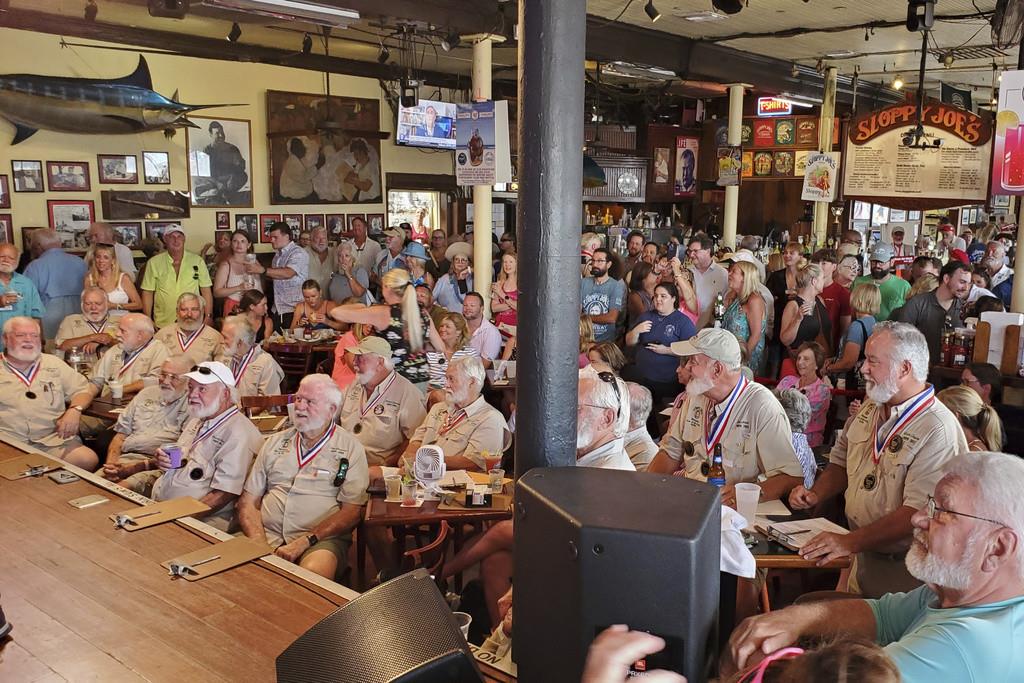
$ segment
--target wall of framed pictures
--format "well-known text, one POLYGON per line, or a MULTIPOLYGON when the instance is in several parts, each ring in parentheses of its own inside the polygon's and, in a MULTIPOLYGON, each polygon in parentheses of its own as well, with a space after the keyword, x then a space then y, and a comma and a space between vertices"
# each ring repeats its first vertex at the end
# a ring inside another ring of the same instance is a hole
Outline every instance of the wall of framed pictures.
MULTIPOLYGON (((67 232, 68 246, 74 248, 82 242, 77 232, 90 210, 94 220, 105 220, 101 191, 188 192, 192 204, 180 221, 187 234, 186 248, 196 251, 215 238, 215 230, 247 225, 253 215, 253 232, 259 235, 259 216, 275 215, 301 216, 303 228, 321 222, 337 229, 351 215, 386 215, 385 173, 453 174, 452 155, 396 146, 393 142, 394 119, 375 80, 331 74, 331 90, 337 96, 369 99, 378 104, 379 130, 393 133, 391 138, 379 141, 380 201, 344 195, 340 203, 272 203, 267 91, 302 93, 315 97, 324 93, 321 73, 283 67, 155 54, 146 54, 155 90, 168 97, 178 88, 181 102, 200 104, 235 101, 244 105, 205 110, 193 117, 200 128, 180 130, 169 139, 161 131, 124 135, 71 135, 42 130, 16 146, 9 145, 14 127, 0 120, 0 211, 5 216, 0 238, 21 245, 21 226, 52 226, 67 232), (240 160, 242 172, 219 184, 215 180, 224 159, 240 160)), ((89 77, 118 78, 133 72, 139 55, 131 51, 90 50, 82 54, 60 49, 60 37, 7 29, 0 50, 3 72, 71 76, 83 73, 83 57, 89 77)), ((118 225, 117 233, 130 241, 158 234, 168 221, 166 215, 152 218, 110 219, 118 225)), ((270 251, 270 244, 257 244, 257 251, 270 251)))

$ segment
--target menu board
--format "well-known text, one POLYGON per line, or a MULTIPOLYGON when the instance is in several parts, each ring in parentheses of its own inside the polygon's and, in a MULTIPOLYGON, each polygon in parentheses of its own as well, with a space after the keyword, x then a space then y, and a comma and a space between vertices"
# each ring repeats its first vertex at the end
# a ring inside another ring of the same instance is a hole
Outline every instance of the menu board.
POLYGON ((903 137, 917 122, 916 106, 912 104, 896 105, 857 117, 849 128, 844 167, 844 195, 850 197, 884 200, 891 205, 906 208, 939 207, 987 201, 992 131, 990 116, 976 114, 929 99, 924 108, 923 121, 926 143, 941 138, 942 146, 928 149, 914 149, 903 144, 903 137))

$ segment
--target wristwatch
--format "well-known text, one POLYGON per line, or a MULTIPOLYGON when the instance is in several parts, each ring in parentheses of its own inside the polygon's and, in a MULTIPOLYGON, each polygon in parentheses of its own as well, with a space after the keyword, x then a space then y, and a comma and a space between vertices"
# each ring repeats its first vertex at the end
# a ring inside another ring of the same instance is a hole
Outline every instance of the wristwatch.
POLYGON ((77 405, 71 405, 70 407, 69 405, 69 409, 73 409, 79 411, 80 413, 84 413, 84 407, 77 405))
POLYGON ((315 546, 319 541, 317 534, 309 534, 306 539, 309 547, 315 546))

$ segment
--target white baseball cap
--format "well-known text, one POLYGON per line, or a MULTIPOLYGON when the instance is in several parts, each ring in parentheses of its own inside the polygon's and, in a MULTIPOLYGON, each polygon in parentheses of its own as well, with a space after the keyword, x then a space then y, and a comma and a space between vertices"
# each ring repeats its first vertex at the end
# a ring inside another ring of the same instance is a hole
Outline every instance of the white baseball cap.
POLYGON ((232 372, 226 365, 218 361, 207 361, 193 367, 192 371, 184 374, 183 377, 193 380, 200 384, 206 385, 211 384, 216 382, 220 382, 227 386, 235 387, 236 383, 232 372))
POLYGON ((734 334, 721 328, 708 328, 702 330, 696 335, 687 340, 672 343, 670 349, 676 356, 689 356, 701 354, 720 362, 730 368, 738 367, 742 361, 742 357, 738 340, 734 334))
POLYGON ((185 236, 185 232, 181 225, 177 223, 166 226, 162 234, 165 236, 174 233, 179 233, 185 236))

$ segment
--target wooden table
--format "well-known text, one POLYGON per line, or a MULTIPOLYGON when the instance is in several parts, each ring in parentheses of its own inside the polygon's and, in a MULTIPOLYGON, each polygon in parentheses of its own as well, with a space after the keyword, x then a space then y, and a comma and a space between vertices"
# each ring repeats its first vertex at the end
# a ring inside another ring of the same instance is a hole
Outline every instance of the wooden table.
MULTIPOLYGON (((272 556, 196 582, 170 579, 159 563, 229 536, 190 518, 131 533, 114 528, 107 516, 147 500, 69 465, 83 480, 62 486, 45 477, 0 482, 0 564, 4 611, 14 627, 11 640, 0 646, 0 680, 7 681, 215 681, 275 681, 274 659, 296 638, 357 593, 272 556), (81 510, 69 506, 66 501, 96 492, 111 498, 109 503, 81 510)), ((481 663, 486 681, 505 683, 513 679, 481 663)), ((0 441, 0 459, 22 452, 0 441)))

